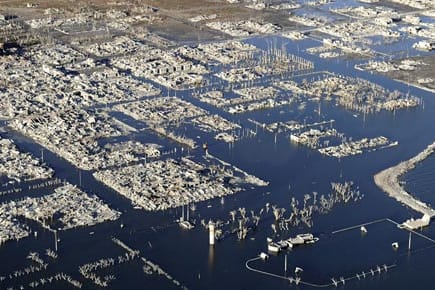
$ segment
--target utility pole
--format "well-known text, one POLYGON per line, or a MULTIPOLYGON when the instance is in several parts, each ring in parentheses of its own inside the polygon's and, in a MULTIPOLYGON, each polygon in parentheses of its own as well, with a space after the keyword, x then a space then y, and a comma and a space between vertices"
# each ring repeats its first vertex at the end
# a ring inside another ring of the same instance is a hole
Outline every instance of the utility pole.
POLYGON ((58 241, 57 234, 57 230, 54 230, 55 244, 55 250, 57 253, 58 249, 58 241))
POLYGON ((411 234, 412 234, 410 230, 409 234, 408 247, 408 251, 412 250, 411 249, 411 234))
POLYGON ((287 273, 287 254, 285 255, 284 264, 284 269, 286 275, 287 273))

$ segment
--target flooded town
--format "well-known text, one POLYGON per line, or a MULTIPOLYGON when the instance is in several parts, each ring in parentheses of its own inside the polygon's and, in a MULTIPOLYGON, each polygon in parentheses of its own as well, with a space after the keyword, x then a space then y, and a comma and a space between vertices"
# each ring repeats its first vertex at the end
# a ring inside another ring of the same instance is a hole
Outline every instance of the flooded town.
POLYGON ((433 226, 435 175, 435 132, 433 128, 435 107, 435 3, 430 0, 293 0, 255 0, 45 1, 0 0, 0 239, 0 289, 211 289, 304 289, 321 288, 362 289, 433 289, 435 230, 433 226))

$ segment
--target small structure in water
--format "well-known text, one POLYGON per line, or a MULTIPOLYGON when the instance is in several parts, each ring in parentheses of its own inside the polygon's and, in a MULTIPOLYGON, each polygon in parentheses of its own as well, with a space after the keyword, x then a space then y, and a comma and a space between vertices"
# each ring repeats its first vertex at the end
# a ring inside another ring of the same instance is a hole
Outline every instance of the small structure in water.
POLYGON ((209 221, 209 226, 208 224, 209 230, 209 244, 213 246, 215 243, 215 224, 211 221, 209 221))
POLYGON ((262 251, 259 255, 259 257, 263 260, 268 260, 269 256, 269 255, 263 252, 262 251))
POLYGON ((418 219, 414 219, 412 218, 407 220, 398 226, 398 227, 402 229, 407 228, 405 229, 413 230, 420 229, 429 225, 430 223, 431 218, 428 214, 424 214, 422 218, 418 219))
POLYGON ((289 238, 285 240, 281 240, 277 242, 273 242, 272 239, 268 238, 267 241, 268 247, 268 251, 272 253, 278 253, 282 250, 287 249, 291 249, 296 246, 306 244, 311 244, 316 242, 320 239, 319 238, 312 236, 314 235, 310 233, 307 233, 303 234, 299 234, 295 237, 293 238, 289 238))

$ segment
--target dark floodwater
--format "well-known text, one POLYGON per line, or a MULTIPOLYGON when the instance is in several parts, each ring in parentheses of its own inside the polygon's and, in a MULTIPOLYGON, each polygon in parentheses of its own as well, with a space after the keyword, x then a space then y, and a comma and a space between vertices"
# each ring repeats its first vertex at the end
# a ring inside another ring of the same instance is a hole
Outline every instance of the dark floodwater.
MULTIPOLYGON (((246 119, 251 118, 266 122, 292 120, 302 120, 336 119, 336 130, 356 139, 382 135, 399 142, 400 146, 340 160, 324 157, 314 151, 290 144, 287 133, 276 135, 258 129, 257 137, 242 139, 230 149, 227 144, 213 141, 212 135, 189 129, 185 134, 191 137, 201 136, 197 143, 208 141, 210 153, 271 183, 268 187, 248 190, 225 198, 224 205, 217 199, 199 203, 193 217, 197 219, 228 219, 228 211, 241 206, 256 210, 268 203, 289 208, 291 195, 301 200, 304 194, 314 191, 326 194, 330 192, 330 182, 353 180, 365 196, 361 202, 338 206, 328 214, 314 216, 314 228, 297 227, 289 232, 293 234, 310 231, 321 238, 315 245, 299 248, 287 254, 290 274, 296 266, 304 268, 302 280, 315 283, 329 283, 331 277, 350 276, 384 264, 398 265, 387 272, 359 281, 351 281, 340 287, 348 289, 432 289, 435 281, 435 250, 430 242, 416 236, 413 240, 411 253, 407 249, 408 235, 387 221, 368 226, 368 235, 361 236, 359 229, 331 235, 334 230, 378 219, 389 218, 401 222, 417 214, 387 196, 373 184, 373 176, 376 172, 410 158, 435 140, 434 119, 435 95, 380 76, 353 69, 353 61, 325 60, 304 53, 304 49, 316 43, 311 40, 296 42, 274 38, 278 48, 284 40, 289 51, 314 61, 318 71, 325 70, 351 76, 357 76, 380 84, 391 90, 400 90, 424 98, 424 108, 411 109, 365 116, 353 114, 329 103, 322 103, 322 117, 312 111, 318 106, 308 102, 304 112, 299 111, 296 105, 233 116, 198 102, 187 92, 177 94, 193 103, 238 122, 248 128, 255 129, 246 119), (392 251, 391 244, 395 240, 401 245, 397 251, 392 251)), ((180 209, 173 209, 158 214, 133 209, 127 200, 93 179, 90 173, 82 172, 82 186, 87 192, 94 193, 123 213, 118 221, 60 233, 59 258, 50 264, 44 273, 0 282, 0 288, 17 287, 53 273, 64 272, 83 282, 83 289, 97 289, 98 287, 82 279, 77 266, 102 258, 116 256, 124 252, 109 239, 114 235, 132 247, 141 251, 141 255, 155 262, 189 289, 296 289, 309 287, 289 285, 287 281, 267 277, 247 270, 244 262, 266 250, 266 237, 271 236, 271 220, 264 221, 247 240, 240 242, 234 237, 227 238, 210 250, 208 243, 208 233, 199 226, 190 231, 183 231, 173 222, 180 214, 180 209)), ((0 277, 31 264, 25 258, 30 250, 44 253, 45 249, 54 247, 53 235, 35 224, 30 225, 40 233, 37 238, 32 237, 16 242, 10 242, 0 247, 0 277)), ((118 278, 110 284, 110 289, 179 289, 161 276, 144 276, 141 261, 136 261, 98 272, 101 276, 111 273, 118 278)), ((407 186, 425 201, 432 201, 435 158, 431 157, 406 176, 407 186)), ((80 175, 77 169, 53 154, 45 151, 45 161, 56 170, 57 177, 78 185, 80 175)), ((167 151, 179 146, 148 132, 141 132, 125 138, 162 144, 167 151)), ((283 275, 284 254, 264 262, 256 262, 252 264, 259 268, 283 275)), ((13 138, 21 149, 30 151, 36 156, 40 156, 40 146, 13 132, 5 135, 13 138)), ((70 289, 69 284, 45 285, 43 289, 70 289)), ((264 49, 268 45, 263 38, 247 40, 264 49)), ((140 128, 145 126, 123 115, 123 120, 140 128)), ((26 195, 25 191, 18 196, 0 196, 0 201, 6 201, 26 195)), ((435 237, 434 226, 423 229, 424 234, 435 237)), ((46 189, 28 193, 35 197, 50 191, 46 189)), ((203 154, 200 149, 189 153, 196 156, 203 154)))

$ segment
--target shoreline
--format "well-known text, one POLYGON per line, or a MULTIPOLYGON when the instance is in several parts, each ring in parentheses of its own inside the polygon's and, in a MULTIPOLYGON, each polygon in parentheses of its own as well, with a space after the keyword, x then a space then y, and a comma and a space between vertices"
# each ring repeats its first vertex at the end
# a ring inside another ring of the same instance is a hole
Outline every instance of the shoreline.
POLYGON ((428 157, 435 152, 435 142, 431 144, 424 150, 409 160, 403 161, 396 165, 380 172, 375 175, 374 178, 375 184, 390 196, 394 198, 401 203, 406 205, 414 210, 423 214, 424 215, 429 215, 431 218, 435 216, 435 210, 425 203, 419 200, 406 191, 399 183, 399 177, 411 170, 419 163, 423 161, 428 157))

